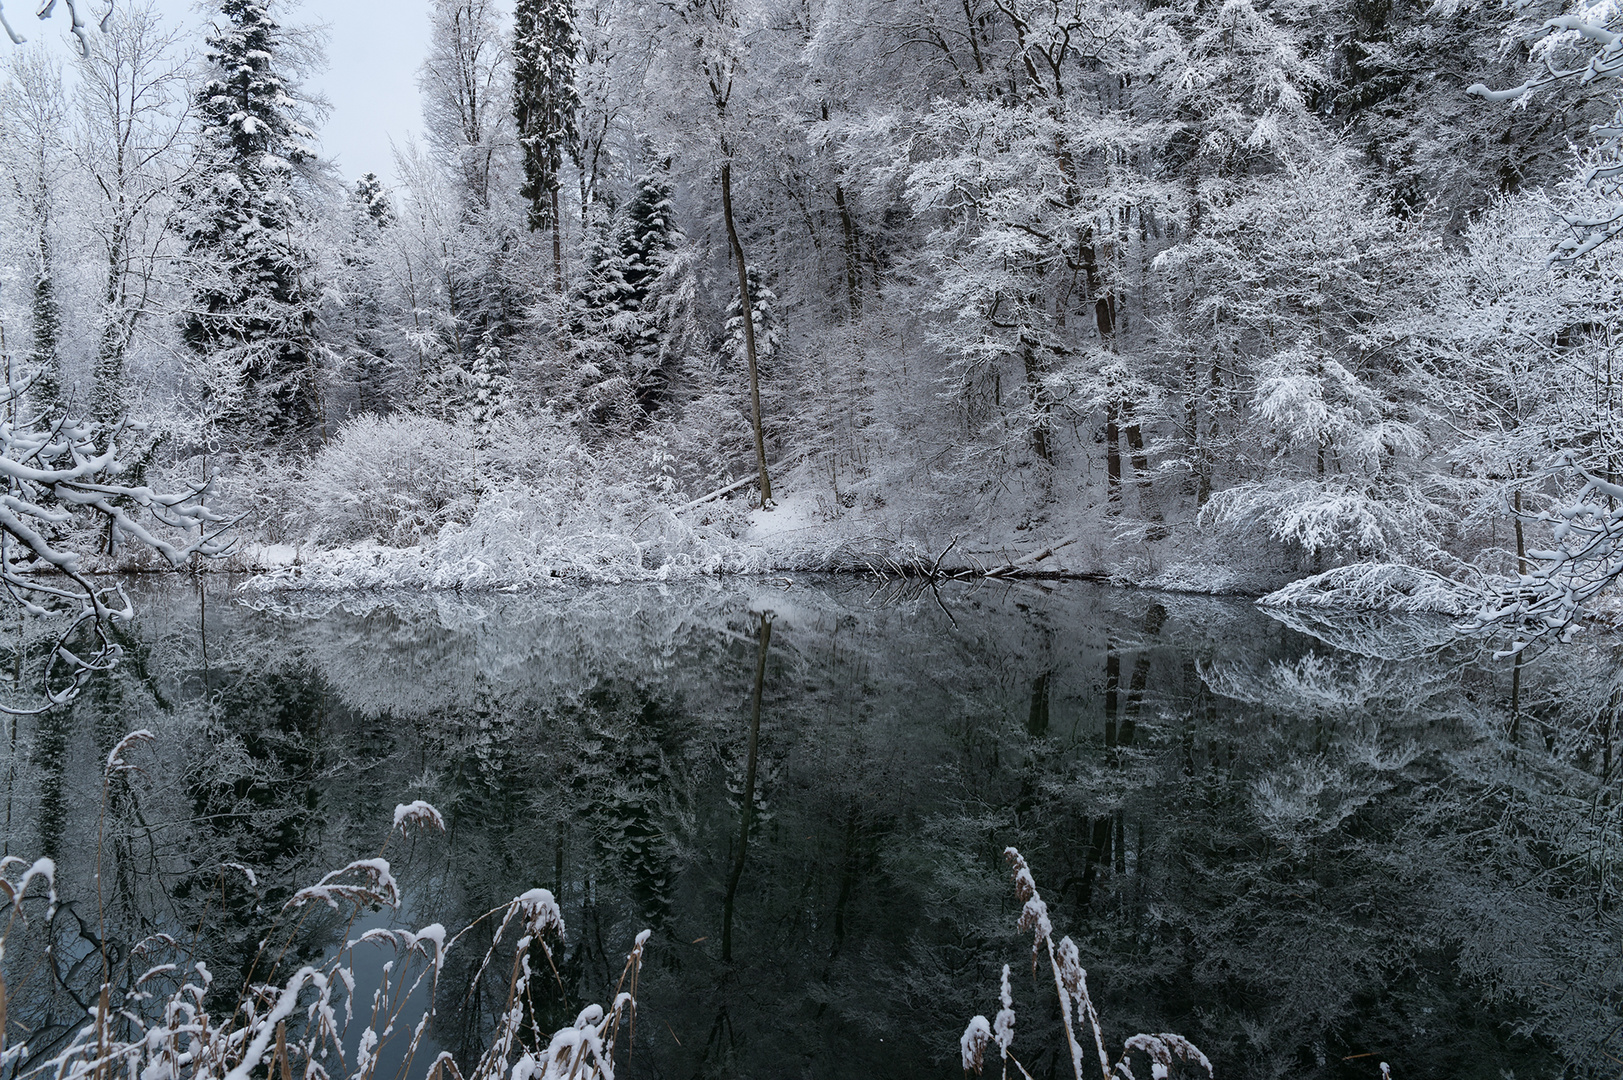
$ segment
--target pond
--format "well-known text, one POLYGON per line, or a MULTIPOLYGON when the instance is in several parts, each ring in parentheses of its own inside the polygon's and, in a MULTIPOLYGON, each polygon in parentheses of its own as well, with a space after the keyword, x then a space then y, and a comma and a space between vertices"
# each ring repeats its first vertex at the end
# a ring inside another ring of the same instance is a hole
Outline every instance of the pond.
MULTIPOLYGON (((636 931, 651 929, 626 1077, 956 1077, 966 1020, 995 1013, 1001 966, 1011 965, 1018 1056, 1035 1078, 1067 1069, 1052 982, 1034 978, 1003 849, 1025 854, 1060 933, 1075 939, 1110 1043, 1138 1032, 1179 1031, 1210 1055, 1218 1077, 1376 1077, 1384 1060, 1398 1078, 1614 1075, 1623 1052, 1623 966, 1617 906, 1617 661, 1605 641, 1553 652, 1519 670, 1436 622, 1270 615, 1243 601, 1028 583, 932 588, 796 577, 493 595, 271 595, 233 591, 224 579, 141 588, 123 662, 66 711, 9 722, 4 745, 5 853, 55 859, 62 910, 13 933, 7 955, 9 1047, 27 1040, 22 1066, 44 1063, 95 1003, 103 953, 133 970, 132 945, 160 933, 225 984, 245 978, 278 911, 299 887, 384 847, 396 804, 426 799, 445 816, 445 833, 394 834, 385 852, 405 899, 352 925, 333 913, 300 924, 291 958, 321 958, 367 927, 459 926, 535 886, 556 894, 568 935, 533 1002, 540 1022, 560 1027, 586 1002, 610 1000, 636 931), (138 727, 156 737, 126 755, 133 770, 102 781, 109 750, 138 727)), ((489 1037, 510 967, 476 974, 484 945, 448 959, 417 1067, 443 1049, 467 1066, 489 1037)), ((362 1000, 383 961, 356 961, 362 1000)))

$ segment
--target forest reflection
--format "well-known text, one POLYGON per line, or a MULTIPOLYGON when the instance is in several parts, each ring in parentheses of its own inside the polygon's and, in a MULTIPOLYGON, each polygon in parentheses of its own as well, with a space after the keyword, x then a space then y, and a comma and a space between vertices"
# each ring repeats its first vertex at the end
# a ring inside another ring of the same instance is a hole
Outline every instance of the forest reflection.
MULTIPOLYGON (((1385 1060, 1399 1077, 1613 1075, 1623 1051, 1623 967, 1617 912, 1616 657, 1604 641, 1550 654, 1521 669, 1513 716, 1510 666, 1434 622, 1272 616, 1242 602, 1068 585, 874 591, 871 582, 801 579, 551 591, 528 595, 292 596, 245 604, 219 582, 146 591, 120 667, 65 712, 12 722, 7 735, 5 853, 57 859, 63 910, 8 951, 9 1033, 37 1066, 80 1023, 98 991, 100 949, 132 969, 131 944, 157 932, 192 942, 217 977, 242 979, 252 967, 268 912, 326 871, 379 850, 395 804, 424 798, 445 813, 448 833, 398 842, 386 852, 408 899, 393 924, 456 926, 536 885, 556 893, 570 931, 558 974, 530 1003, 538 1029, 568 1023, 583 1002, 608 998, 634 932, 652 928, 629 1076, 958 1076, 957 1040, 968 1016, 993 1008, 1000 965, 1013 962, 1022 1061, 1039 1077, 1056 1065, 1057 1005, 1021 968, 1026 950, 1001 850, 1013 843, 1029 858, 1061 931, 1076 939, 1112 1041, 1139 1031, 1180 1031, 1209 1053, 1221 1077, 1374 1077, 1385 1060), (102 764, 123 733, 143 726, 158 735, 139 772, 103 791, 102 764)), ((506 987, 452 954, 431 1039, 466 1062, 477 1057, 506 987)), ((317 958, 354 932, 335 916, 302 927, 294 951, 317 958)))

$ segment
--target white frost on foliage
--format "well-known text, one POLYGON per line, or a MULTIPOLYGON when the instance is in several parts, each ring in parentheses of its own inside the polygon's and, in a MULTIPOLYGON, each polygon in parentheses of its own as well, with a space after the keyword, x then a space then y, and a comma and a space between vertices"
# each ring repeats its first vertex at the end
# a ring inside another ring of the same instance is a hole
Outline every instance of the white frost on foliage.
POLYGON ((1461 617, 1478 609, 1482 600, 1477 592, 1434 571, 1398 563, 1360 563, 1331 570, 1292 582, 1256 601, 1262 607, 1331 607, 1345 610, 1443 614, 1461 617))

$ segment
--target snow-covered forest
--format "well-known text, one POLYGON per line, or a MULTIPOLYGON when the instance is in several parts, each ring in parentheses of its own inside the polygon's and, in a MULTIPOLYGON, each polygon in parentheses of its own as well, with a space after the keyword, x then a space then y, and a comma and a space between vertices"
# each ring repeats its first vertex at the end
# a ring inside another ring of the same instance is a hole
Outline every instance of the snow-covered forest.
POLYGON ((325 147, 323 4, 204 0, 192 26, 152 0, 14 2, 0 19, 0 829, 0 1080, 612 1080, 618 1066, 642 1076, 1026 1076, 1610 1076, 1622 1050, 1616 734, 1623 704, 1618 638, 1571 641, 1589 615, 1622 617, 1623 369, 1623 4, 1514 0, 422 0, 421 133, 354 176, 325 147), (223 574, 131 585, 160 566, 223 574))
MULTIPOLYGON (((1623 63, 1610 6, 1371 0, 1160 4, 1130 0, 711 0, 648 4, 617 0, 435 0, 419 78, 424 138, 396 147, 393 182, 337 174, 316 150, 324 108, 301 88, 323 61, 318 15, 259 0, 222 0, 195 41, 139 0, 11 28, 75 36, 76 53, 27 43, 0 51, 0 339, 19 427, 77 426, 88 449, 123 420, 119 482, 134 490, 207 491, 196 519, 235 521, 231 568, 273 571, 285 584, 489 586, 781 569, 1041 570, 1200 590, 1261 592, 1330 571, 1293 597, 1475 611, 1485 586, 1554 627, 1613 572, 1619 395, 1612 364, 1623 286, 1614 73, 1623 63)), ((144 558, 125 530, 70 515, 47 535, 111 566, 144 558)))

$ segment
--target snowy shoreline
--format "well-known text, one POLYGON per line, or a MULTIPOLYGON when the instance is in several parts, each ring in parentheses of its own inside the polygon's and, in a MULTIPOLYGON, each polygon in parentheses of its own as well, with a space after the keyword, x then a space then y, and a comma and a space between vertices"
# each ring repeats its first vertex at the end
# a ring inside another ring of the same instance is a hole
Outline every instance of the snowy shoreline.
MULTIPOLYGON (((189 569, 196 573, 243 578, 237 588, 254 592, 371 592, 401 588, 424 591, 495 593, 563 586, 587 587, 669 583, 708 578, 773 578, 788 581, 786 575, 850 576, 924 584, 1017 582, 1081 583, 1152 592, 1248 600, 1268 608, 1309 608, 1350 613, 1430 614, 1461 618, 1481 609, 1483 594, 1425 569, 1389 564, 1357 564, 1299 578, 1273 589, 1232 584, 1224 567, 1173 567, 1147 579, 1093 569, 1037 565, 1051 556, 1053 545, 1001 564, 911 557, 899 550, 855 559, 851 550, 836 547, 820 562, 748 558, 718 559, 699 565, 644 567, 606 564, 600 567, 528 565, 504 567, 490 563, 453 567, 437 560, 431 547, 390 548, 369 544, 333 549, 256 543, 217 561, 201 561, 189 569), (1206 586, 1190 580, 1201 569, 1208 571, 1206 586)), ((89 567, 90 576, 159 575, 174 572, 159 564, 89 567)))

